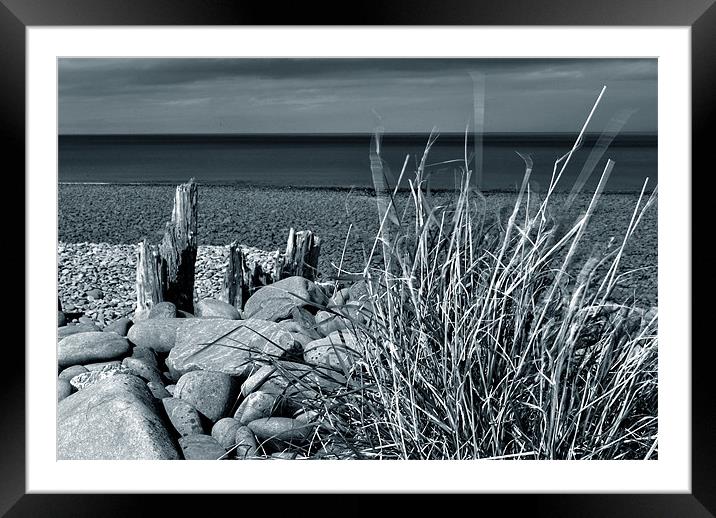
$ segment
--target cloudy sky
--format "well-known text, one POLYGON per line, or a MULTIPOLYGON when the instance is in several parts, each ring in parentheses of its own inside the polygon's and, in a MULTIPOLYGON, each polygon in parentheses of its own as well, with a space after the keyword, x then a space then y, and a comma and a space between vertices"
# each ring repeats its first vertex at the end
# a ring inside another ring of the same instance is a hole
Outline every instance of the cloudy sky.
POLYGON ((435 126, 442 132, 462 132, 474 113, 474 76, 485 78, 485 132, 547 132, 578 131, 603 85, 608 87, 591 129, 598 132, 615 113, 625 108, 637 109, 623 131, 657 131, 657 61, 652 59, 521 59, 517 60, 407 59, 90 59, 65 58, 59 60, 59 130, 61 134, 212 133, 345 133, 370 132, 380 122, 387 132, 426 132, 435 126))

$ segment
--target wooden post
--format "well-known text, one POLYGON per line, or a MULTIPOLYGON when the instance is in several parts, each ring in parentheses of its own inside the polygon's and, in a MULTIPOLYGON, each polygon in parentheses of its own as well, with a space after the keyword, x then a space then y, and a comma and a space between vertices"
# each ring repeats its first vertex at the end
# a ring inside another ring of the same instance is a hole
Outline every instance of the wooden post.
POLYGON ((243 304, 249 293, 245 293, 248 289, 245 280, 245 274, 246 268, 245 259, 241 247, 236 240, 228 246, 228 264, 224 275, 223 286, 219 296, 220 300, 228 303, 239 309, 243 309, 243 304))
POLYGON ((163 300, 161 284, 159 253, 156 247, 143 241, 138 244, 137 253, 136 283, 137 305, 134 315, 134 320, 140 320, 146 318, 152 307, 163 300))
POLYGON ((193 298, 197 247, 198 193, 196 184, 193 177, 189 182, 179 185, 176 190, 171 220, 167 225, 163 238, 159 246, 159 254, 161 262, 161 267, 163 299, 174 303, 178 309, 191 313, 194 313, 193 298))
POLYGON ((222 301, 232 304, 238 309, 242 309, 248 297, 261 287, 271 284, 279 279, 277 268, 280 264, 279 251, 266 251, 251 247, 246 247, 235 241, 228 246, 228 264, 225 273, 221 293, 219 297, 222 301))
POLYGON ((280 265, 279 278, 284 278, 292 276, 302 276, 310 280, 315 280, 318 272, 318 262, 320 251, 321 239, 309 230, 295 232, 294 228, 291 228, 289 234, 285 253, 281 260, 280 265))
POLYGON ((176 189, 171 221, 167 223, 161 243, 157 247, 144 242, 138 244, 136 289, 137 293, 137 306, 134 319, 140 319, 145 317, 153 305, 163 301, 173 302, 178 309, 193 313, 195 266, 197 251, 197 242, 198 196, 196 183, 193 178, 189 182, 179 185, 176 189))

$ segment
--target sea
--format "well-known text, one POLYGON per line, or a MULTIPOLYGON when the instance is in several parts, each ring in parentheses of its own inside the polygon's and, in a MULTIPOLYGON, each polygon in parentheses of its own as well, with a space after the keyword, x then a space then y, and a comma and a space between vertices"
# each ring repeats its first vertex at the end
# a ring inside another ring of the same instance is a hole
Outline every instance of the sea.
MULTIPOLYGON (((58 140, 58 179, 60 183, 93 183, 150 184, 181 183, 193 177, 201 184, 223 184, 317 188, 371 188, 373 184, 370 164, 371 134, 345 134, 175 135, 59 135, 58 140)), ((440 134, 432 145, 425 161, 430 189, 441 190, 453 189, 461 183, 466 155, 472 169, 477 168, 472 158, 478 155, 481 172, 480 188, 485 191, 513 192, 522 184, 526 164, 518 153, 530 157, 533 163, 530 185, 534 191, 546 190, 552 178, 555 161, 570 151, 577 138, 576 134, 521 133, 517 134, 489 134, 475 140, 475 136, 460 134, 440 134)), ((586 134, 581 146, 572 156, 557 186, 557 191, 569 191, 582 174, 585 164, 596 162, 584 188, 593 190, 609 158, 615 163, 605 189, 609 192, 639 192, 648 178, 647 192, 657 185, 657 134, 619 134, 604 152, 599 144, 599 135, 586 134)), ((429 134, 387 134, 381 138, 380 149, 389 183, 394 186, 408 156, 401 188, 407 188, 424 154, 429 134)))

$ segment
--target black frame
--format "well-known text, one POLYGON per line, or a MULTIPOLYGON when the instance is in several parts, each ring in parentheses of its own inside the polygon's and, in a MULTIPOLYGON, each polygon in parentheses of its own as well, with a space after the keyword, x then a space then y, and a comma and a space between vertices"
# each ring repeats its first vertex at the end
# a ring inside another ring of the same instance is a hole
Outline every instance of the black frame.
MULTIPOLYGON (((280 7, 271 2, 244 2, 228 0, 0 0, 0 142, 7 146, 2 158, 9 173, 25 169, 25 30, 26 26, 141 25, 576 25, 691 26, 692 40, 692 168, 699 175, 692 175, 692 236, 711 235, 707 212, 713 204, 698 198, 710 195, 704 181, 713 169, 708 129, 714 125, 716 78, 716 0, 568 0, 503 0, 480 3, 469 0, 382 2, 342 5, 343 11, 315 2, 295 2, 293 7, 280 7), (705 232, 696 232, 701 225, 705 232)), ((712 305, 704 298, 705 286, 692 292, 692 494, 611 495, 480 495, 478 504, 501 504, 500 510, 549 516, 715 516, 716 504, 716 416, 711 378, 713 338, 705 332, 712 305)), ((0 512, 13 516, 122 516, 147 510, 147 496, 69 495, 25 495, 25 358, 22 350, 7 342, 4 368, 0 428, 3 474, 0 486, 0 512)), ((711 255, 694 253, 692 244, 692 272, 704 272, 713 282, 711 255)), ((176 495, 161 502, 163 513, 186 509, 187 499, 176 495)), ((361 508, 358 495, 341 499, 339 512, 361 508)), ((225 500, 210 494, 212 508, 225 500)), ((265 505, 266 496, 256 502, 265 505)), ((294 500, 299 509, 306 505, 294 500)), ((24 194, 24 180, 19 186, 24 194)), ((272 510, 277 500, 271 498, 272 510)))

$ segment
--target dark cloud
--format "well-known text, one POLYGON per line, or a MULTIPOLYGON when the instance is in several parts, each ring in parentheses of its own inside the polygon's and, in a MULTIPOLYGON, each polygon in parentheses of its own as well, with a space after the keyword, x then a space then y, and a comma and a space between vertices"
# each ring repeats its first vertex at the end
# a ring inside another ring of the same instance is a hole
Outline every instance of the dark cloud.
POLYGON ((654 131, 656 127, 657 60, 627 59, 239 59, 62 58, 58 61, 60 133, 269 132, 346 132, 369 131, 376 124, 375 113, 380 114, 387 129, 395 131, 427 131, 435 124, 443 131, 461 131, 470 119, 474 100, 471 74, 483 74, 486 79, 486 131, 569 131, 579 125, 603 83, 609 87, 598 122, 622 106, 639 110, 630 123, 632 131, 654 131))

